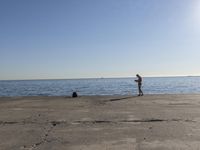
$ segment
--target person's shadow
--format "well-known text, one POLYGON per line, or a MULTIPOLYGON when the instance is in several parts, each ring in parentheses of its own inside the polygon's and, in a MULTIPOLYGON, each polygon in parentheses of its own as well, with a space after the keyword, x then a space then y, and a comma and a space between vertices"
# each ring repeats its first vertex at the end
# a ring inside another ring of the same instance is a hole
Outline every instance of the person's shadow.
POLYGON ((107 100, 112 102, 113 101, 118 101, 127 99, 131 98, 135 98, 139 96, 128 96, 130 97, 128 97, 118 98, 107 100))

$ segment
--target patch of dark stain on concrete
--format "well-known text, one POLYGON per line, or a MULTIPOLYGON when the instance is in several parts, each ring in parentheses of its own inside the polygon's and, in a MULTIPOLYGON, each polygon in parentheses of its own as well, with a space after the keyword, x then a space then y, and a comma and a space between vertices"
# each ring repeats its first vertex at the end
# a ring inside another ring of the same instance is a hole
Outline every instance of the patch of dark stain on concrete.
POLYGON ((54 127, 58 125, 65 124, 69 124, 69 122, 65 121, 51 121, 50 124, 54 127))
POLYGON ((19 122, 13 121, 0 121, 0 125, 8 125, 17 124, 19 122))
POLYGON ((73 123, 87 124, 97 124, 110 123, 115 123, 113 121, 101 120, 94 120, 92 121, 76 121, 73 123))
POLYGON ((168 120, 160 119, 142 119, 140 120, 122 120, 119 122, 161 122, 166 121, 168 120))

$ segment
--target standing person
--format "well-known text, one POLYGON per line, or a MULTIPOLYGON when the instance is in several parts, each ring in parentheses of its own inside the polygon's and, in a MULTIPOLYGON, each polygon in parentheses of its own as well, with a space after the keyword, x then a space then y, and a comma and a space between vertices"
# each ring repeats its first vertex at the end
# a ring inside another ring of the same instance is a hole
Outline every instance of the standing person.
POLYGON ((138 83, 138 89, 139 93, 138 96, 143 96, 143 91, 141 90, 142 82, 142 77, 138 74, 136 74, 136 76, 138 79, 134 81, 138 83))

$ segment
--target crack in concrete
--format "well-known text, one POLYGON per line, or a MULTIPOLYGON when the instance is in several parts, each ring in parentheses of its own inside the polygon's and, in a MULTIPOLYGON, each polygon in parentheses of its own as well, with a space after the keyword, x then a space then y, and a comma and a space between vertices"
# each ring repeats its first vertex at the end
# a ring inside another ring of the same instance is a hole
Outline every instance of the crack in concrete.
POLYGON ((24 145, 22 149, 25 150, 31 150, 35 149, 41 145, 48 142, 52 142, 52 140, 48 140, 48 138, 51 131, 52 133, 52 131, 55 126, 56 125, 51 124, 50 128, 47 130, 45 132, 41 139, 42 140, 38 142, 33 144, 30 146, 28 146, 24 145))
POLYGON ((104 120, 100 120, 84 121, 75 121, 72 123, 87 124, 95 124, 110 123, 116 123, 114 124, 119 123, 148 123, 152 122, 150 123, 159 122, 196 122, 192 120, 175 119, 173 119, 169 120, 171 119, 156 119, 152 118, 150 119, 146 119, 130 120, 118 120, 114 121, 104 120))
POLYGON ((195 122, 197 121, 186 119, 187 120, 181 119, 156 119, 152 118, 150 119, 143 119, 127 120, 118 120, 114 121, 110 120, 88 120, 84 121, 80 120, 71 122, 63 121, 53 121, 47 122, 49 121, 42 123, 30 121, 24 121, 20 122, 14 121, 0 121, 0 125, 8 125, 21 124, 25 125, 26 124, 52 124, 50 125, 54 127, 61 124, 94 124, 111 123, 129 123, 134 122, 138 123, 138 122, 142 123, 155 122, 195 122))

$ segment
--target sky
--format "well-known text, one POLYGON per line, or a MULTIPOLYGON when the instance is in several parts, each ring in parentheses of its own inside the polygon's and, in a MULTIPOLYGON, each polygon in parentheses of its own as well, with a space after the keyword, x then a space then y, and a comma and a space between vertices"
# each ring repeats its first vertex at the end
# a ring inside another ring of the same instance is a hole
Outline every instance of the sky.
POLYGON ((0 0, 0 80, 43 79, 93 78, 106 77, 131 77, 138 73, 144 76, 171 76, 200 75, 199 67, 200 63, 200 0, 0 0))

